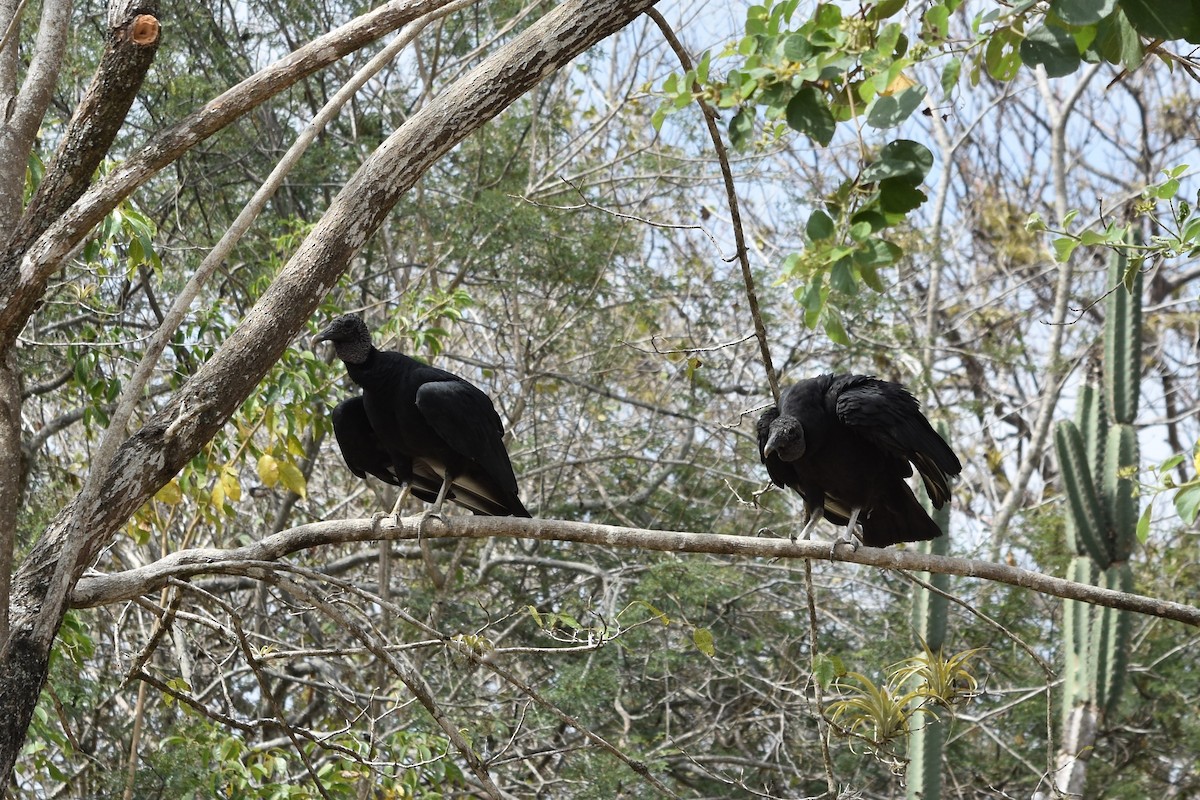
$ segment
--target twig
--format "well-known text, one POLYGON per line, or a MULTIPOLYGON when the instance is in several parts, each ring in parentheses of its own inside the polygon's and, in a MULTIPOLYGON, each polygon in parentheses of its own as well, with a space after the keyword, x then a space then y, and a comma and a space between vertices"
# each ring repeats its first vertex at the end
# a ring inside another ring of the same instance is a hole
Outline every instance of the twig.
MULTIPOLYGON (((700 93, 696 92, 696 102, 700 108, 720 165, 730 209, 730 217, 736 245, 736 255, 740 265, 745 285, 749 309, 752 316, 764 367, 774 400, 778 405, 780 394, 777 376, 773 365, 766 331, 759 307, 754 279, 751 271, 732 171, 726 149, 716 124, 717 114, 704 100, 700 93)), ((652 7, 645 12, 657 25, 686 72, 693 68, 691 58, 664 17, 652 7)))
POLYGON ((325 800, 332 800, 313 764, 307 752, 302 746, 296 733, 286 719, 286 715, 263 673, 262 664, 255 655, 241 622, 240 616, 232 606, 213 594, 191 585, 186 585, 187 589, 201 595, 225 611, 244 657, 259 686, 260 690, 269 703, 277 721, 284 730, 294 749, 304 764, 307 772, 318 791, 325 800))

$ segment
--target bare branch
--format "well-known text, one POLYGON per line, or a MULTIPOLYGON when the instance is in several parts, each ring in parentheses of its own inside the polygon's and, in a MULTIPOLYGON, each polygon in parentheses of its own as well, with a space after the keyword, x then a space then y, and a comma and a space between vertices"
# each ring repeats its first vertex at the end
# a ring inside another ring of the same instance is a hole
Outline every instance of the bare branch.
MULTIPOLYGON (((231 550, 204 548, 180 551, 149 565, 110 575, 89 574, 80 579, 72 596, 71 606, 82 608, 128 600, 162 587, 172 577, 184 578, 207 574, 237 574, 247 561, 273 561, 302 550, 325 545, 382 540, 416 540, 420 528, 421 516, 400 518, 398 525, 386 519, 374 527, 371 519, 325 521, 296 527, 231 550)), ((831 560, 829 543, 690 532, 658 531, 560 520, 454 516, 444 522, 435 518, 426 519, 422 535, 427 538, 480 538, 499 537, 571 542, 679 553, 706 553, 746 558, 831 560)), ((1136 594, 1105 589, 1002 564, 975 559, 930 555, 908 550, 861 547, 854 552, 841 548, 831 559, 894 570, 922 571, 991 580, 1053 596, 1169 619, 1200 627, 1200 608, 1136 594)))

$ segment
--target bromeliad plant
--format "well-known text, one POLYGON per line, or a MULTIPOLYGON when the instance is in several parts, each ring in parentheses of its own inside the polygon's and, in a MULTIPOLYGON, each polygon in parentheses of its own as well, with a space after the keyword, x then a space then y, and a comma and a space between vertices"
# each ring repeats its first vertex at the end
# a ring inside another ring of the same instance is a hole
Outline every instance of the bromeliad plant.
POLYGON ((952 710, 977 694, 978 681, 969 669, 969 663, 982 651, 977 648, 946 656, 936 653, 923 643, 924 652, 888 667, 886 680, 878 684, 860 672, 845 672, 832 685, 844 695, 827 706, 827 718, 834 729, 845 735, 865 742, 876 758, 897 768, 903 766, 902 747, 913 729, 912 724, 918 715, 937 717, 933 705, 952 710))

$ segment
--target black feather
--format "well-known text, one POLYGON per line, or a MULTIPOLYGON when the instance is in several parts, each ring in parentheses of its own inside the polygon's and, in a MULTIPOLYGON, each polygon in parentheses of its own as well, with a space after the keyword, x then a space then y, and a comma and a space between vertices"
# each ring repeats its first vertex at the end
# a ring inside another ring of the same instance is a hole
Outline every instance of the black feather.
POLYGON ((530 516, 519 498, 516 479, 503 440, 503 426, 488 395, 460 377, 397 352, 376 350, 362 319, 350 314, 335 319, 313 341, 332 341, 352 380, 363 389, 362 397, 343 401, 334 411, 335 434, 347 466, 359 477, 369 474, 394 485, 409 484, 414 495, 427 502, 435 502, 444 482, 449 482, 445 497, 478 514, 530 516))
POLYGON ((936 538, 942 533, 916 499, 906 481, 915 465, 936 508, 949 501, 952 477, 962 471, 959 459, 923 416, 918 402, 902 385, 858 375, 824 375, 789 386, 781 395, 780 408, 770 407, 760 417, 757 428, 760 456, 773 482, 800 494, 810 515, 817 510, 837 525, 847 525, 856 509, 864 544, 877 547, 936 538))

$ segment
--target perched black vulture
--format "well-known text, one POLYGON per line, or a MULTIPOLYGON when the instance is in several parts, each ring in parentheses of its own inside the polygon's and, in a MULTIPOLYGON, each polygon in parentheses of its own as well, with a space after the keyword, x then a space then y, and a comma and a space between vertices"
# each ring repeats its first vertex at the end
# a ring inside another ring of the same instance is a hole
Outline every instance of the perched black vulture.
POLYGON ((901 385, 865 376, 828 374, 800 382, 783 390, 779 407, 768 408, 756 424, 760 455, 774 484, 792 488, 802 497, 808 521, 800 535, 806 535, 822 517, 848 528, 846 541, 854 545, 852 535, 860 532, 864 545, 877 547, 936 538, 942 533, 917 500, 906 481, 915 464, 934 506, 940 508, 950 499, 950 478, 961 471, 961 464, 947 443, 935 432, 921 412, 918 401, 901 385))
POLYGON ((376 350, 364 321, 356 315, 344 315, 332 321, 312 342, 331 341, 352 380, 364 389, 362 396, 343 401, 333 411, 334 432, 347 465, 359 477, 369 474, 394 485, 408 484, 414 496, 434 504, 433 513, 438 513, 447 498, 478 514, 530 516, 519 498, 514 472, 502 439, 504 427, 488 396, 466 380, 397 352, 376 350))

